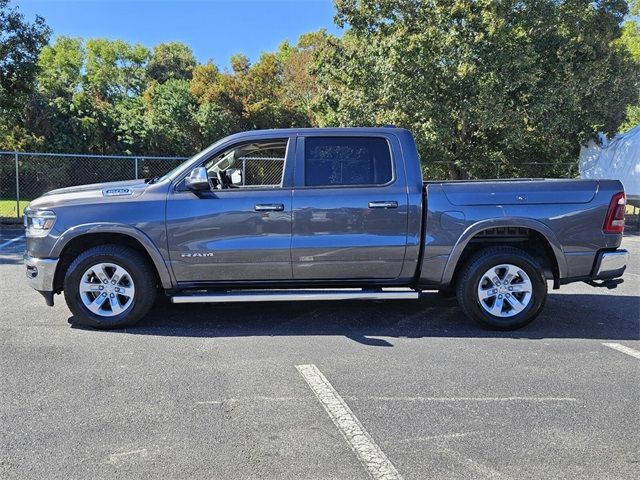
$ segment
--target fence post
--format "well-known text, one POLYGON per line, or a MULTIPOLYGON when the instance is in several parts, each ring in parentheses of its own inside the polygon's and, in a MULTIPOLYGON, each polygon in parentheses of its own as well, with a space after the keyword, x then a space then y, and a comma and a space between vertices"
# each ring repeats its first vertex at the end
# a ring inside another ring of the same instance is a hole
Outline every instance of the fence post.
POLYGON ((20 197, 19 174, 19 156, 18 152, 15 152, 15 173, 16 195, 16 218, 20 218, 20 197))
POLYGON ((139 174, 138 171, 138 160, 137 156, 134 160, 135 170, 135 179, 138 179, 139 174))
POLYGON ((496 178, 499 179, 500 177, 500 165, 501 164, 497 163, 496 168, 496 178))

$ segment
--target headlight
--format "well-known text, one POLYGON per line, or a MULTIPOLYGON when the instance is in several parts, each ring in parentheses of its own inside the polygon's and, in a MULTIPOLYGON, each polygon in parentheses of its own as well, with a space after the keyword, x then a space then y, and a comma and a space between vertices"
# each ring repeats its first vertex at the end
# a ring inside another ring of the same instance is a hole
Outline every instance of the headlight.
POLYGON ((53 211, 43 210, 34 210, 26 209, 24 213, 24 223, 26 230, 26 237, 43 237, 47 235, 53 226, 56 220, 56 215, 53 211))

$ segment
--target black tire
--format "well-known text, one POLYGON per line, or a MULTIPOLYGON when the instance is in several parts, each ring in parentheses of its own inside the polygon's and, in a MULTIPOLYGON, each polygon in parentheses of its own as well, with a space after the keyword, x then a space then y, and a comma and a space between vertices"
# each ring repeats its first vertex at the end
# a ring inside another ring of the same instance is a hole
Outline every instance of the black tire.
POLYGON ((528 324, 536 318, 542 309, 546 300, 547 292, 547 283, 542 269, 538 261, 526 252, 517 248, 506 246, 499 246, 495 247, 489 247, 478 252, 470 258, 457 280, 457 298, 462 309, 469 318, 493 329, 504 330, 515 330, 528 324), (503 264, 511 264, 521 269, 529 277, 531 284, 531 297, 526 306, 520 312, 508 317, 501 317, 490 313, 483 308, 478 293, 478 288, 486 271, 503 264))
POLYGON ((145 316, 154 303, 157 290, 156 277, 155 272, 147 260, 141 254, 130 248, 118 245, 101 245, 89 249, 78 256, 71 264, 67 270, 63 285, 65 300, 74 317, 73 322, 80 324, 102 329, 114 329, 133 325, 145 316), (79 289, 80 283, 85 272, 93 266, 100 263, 108 263, 117 265, 125 269, 131 277, 135 286, 135 292, 130 304, 122 313, 111 316, 101 316, 89 310, 83 303, 79 289))

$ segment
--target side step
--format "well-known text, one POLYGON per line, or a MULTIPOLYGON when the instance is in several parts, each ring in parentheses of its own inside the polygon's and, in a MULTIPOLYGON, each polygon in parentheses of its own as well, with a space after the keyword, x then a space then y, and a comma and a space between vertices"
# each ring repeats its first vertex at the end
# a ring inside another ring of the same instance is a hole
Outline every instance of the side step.
POLYGON ((213 293, 195 293, 187 295, 178 295, 170 297, 173 303, 219 303, 242 302, 289 301, 349 300, 394 300, 419 299, 420 292, 404 288, 391 288, 375 290, 350 289, 284 290, 248 290, 213 293))

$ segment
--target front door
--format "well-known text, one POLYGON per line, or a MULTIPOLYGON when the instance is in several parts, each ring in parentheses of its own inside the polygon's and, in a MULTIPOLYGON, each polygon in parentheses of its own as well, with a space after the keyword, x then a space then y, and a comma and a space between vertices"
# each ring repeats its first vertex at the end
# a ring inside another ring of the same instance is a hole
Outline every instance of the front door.
POLYGON ((293 207, 292 263, 294 279, 327 280, 394 279, 401 275, 407 242, 408 196, 401 155, 395 137, 319 136, 308 136, 298 140, 297 163, 293 207))
POLYGON ((292 276, 290 251, 292 218, 292 189, 285 172, 292 168, 295 138, 277 138, 245 142, 225 149, 203 163, 209 174, 212 190, 197 194, 185 189, 183 181, 178 181, 174 190, 170 192, 167 204, 167 230, 169 253, 174 274, 178 282, 199 283, 290 280, 292 276))

